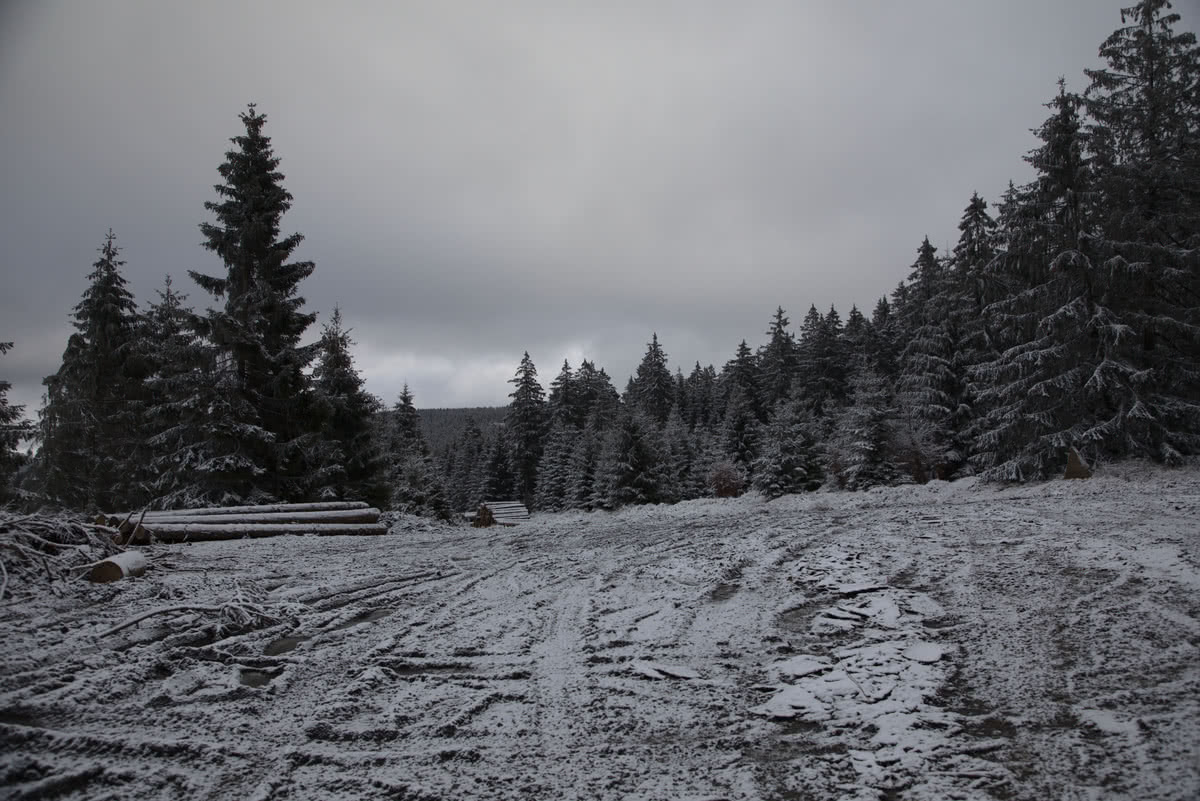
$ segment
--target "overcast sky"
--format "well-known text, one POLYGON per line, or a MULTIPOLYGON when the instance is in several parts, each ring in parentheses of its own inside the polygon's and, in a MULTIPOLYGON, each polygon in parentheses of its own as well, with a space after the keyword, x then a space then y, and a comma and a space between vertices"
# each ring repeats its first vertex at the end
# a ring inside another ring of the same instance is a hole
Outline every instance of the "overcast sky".
MULTIPOLYGON (((993 204, 1009 181, 1030 177, 1023 161, 1060 75, 1081 92, 1101 41, 1119 25, 1119 0, 908 0, 901 2, 525 2, 158 2, 5 0, 0 11, 0 340, 16 341, 0 368, 31 416, 40 405, 42 377, 56 370, 70 330, 69 321, 108 227, 115 230, 133 292, 145 306, 169 272, 199 309, 213 302, 185 274, 190 268, 218 275, 224 266, 200 245, 200 230, 229 138, 243 132, 237 116, 252 100, 263 113, 294 202, 283 229, 307 237, 295 256, 318 264, 301 291, 323 322, 337 303, 357 340, 356 359, 370 389, 390 403, 406 381, 420 407, 504 404, 521 353, 528 349, 547 385, 563 362, 591 358, 622 388, 656 330, 673 367, 726 362, 742 338, 757 347, 778 304, 797 326, 809 306, 870 309, 905 277, 924 234, 941 250, 955 242, 960 214, 975 189, 993 204)), ((1195 31, 1200 0, 1182 0, 1183 27, 1195 31)))

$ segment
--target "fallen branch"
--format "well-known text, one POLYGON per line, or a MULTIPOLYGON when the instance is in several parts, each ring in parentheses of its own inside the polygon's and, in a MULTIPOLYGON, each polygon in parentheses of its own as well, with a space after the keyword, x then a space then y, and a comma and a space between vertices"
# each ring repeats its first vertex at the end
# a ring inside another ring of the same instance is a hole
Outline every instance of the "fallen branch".
POLYGON ((288 611, 296 608, 297 604, 284 604, 271 608, 246 594, 240 585, 235 583, 234 599, 218 605, 184 604, 155 608, 128 619, 96 635, 100 638, 104 638, 128 628, 156 615, 183 612, 193 612, 217 616, 213 627, 218 635, 228 629, 241 629, 278 623, 288 611))
POLYGON ((195 612, 215 614, 221 612, 222 606, 206 606, 187 604, 153 609, 122 622, 95 636, 102 638, 107 637, 129 627, 136 625, 142 621, 156 615, 183 612, 195 612))

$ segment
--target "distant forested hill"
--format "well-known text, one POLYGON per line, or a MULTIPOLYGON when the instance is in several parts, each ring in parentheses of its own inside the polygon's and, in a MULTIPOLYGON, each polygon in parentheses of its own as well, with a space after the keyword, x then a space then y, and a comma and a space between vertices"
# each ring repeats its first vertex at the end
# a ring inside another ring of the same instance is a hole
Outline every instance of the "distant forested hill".
POLYGON ((473 418, 485 435, 496 430, 503 424, 507 407, 474 407, 464 408, 419 409, 422 432, 431 450, 435 455, 442 456, 459 438, 469 418, 473 418))

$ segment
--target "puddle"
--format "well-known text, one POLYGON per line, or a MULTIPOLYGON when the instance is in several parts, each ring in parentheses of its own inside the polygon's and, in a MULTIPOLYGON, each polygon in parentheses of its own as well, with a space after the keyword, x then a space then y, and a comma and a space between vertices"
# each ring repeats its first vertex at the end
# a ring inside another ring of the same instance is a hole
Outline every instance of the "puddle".
POLYGON ((308 635, 291 635, 279 638, 269 644, 264 651, 264 655, 269 656, 275 656, 295 650, 302 643, 312 638, 308 635))
POLYGON ((351 618, 328 629, 328 631, 336 631, 346 629, 363 623, 367 623, 377 621, 392 614, 394 609, 377 609, 361 613, 351 618))
POLYGON ((265 671, 249 669, 242 669, 240 672, 239 680, 242 685, 250 687, 263 687, 270 683, 276 676, 265 671))

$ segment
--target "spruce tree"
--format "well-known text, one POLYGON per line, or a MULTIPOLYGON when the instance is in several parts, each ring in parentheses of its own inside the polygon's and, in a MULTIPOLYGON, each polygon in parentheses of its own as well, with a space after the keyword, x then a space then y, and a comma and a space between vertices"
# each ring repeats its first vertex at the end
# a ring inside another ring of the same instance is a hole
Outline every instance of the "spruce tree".
POLYGON ((874 368, 865 365, 856 371, 852 384, 851 403, 840 415, 830 447, 830 467, 842 487, 852 490, 868 489, 874 486, 895 484, 901 479, 902 471, 896 460, 894 450, 894 426, 895 411, 890 402, 889 391, 883 378, 874 368))
POLYGON ((490 437, 483 450, 480 491, 481 500, 504 500, 513 498, 516 492, 516 477, 514 473, 510 456, 507 436, 500 434, 490 437))
POLYGON ((144 401, 146 365, 137 350, 140 322, 133 296, 126 287, 114 235, 110 229, 89 277, 90 284, 74 310, 73 324, 77 332, 70 337, 59 371, 44 380, 48 399, 41 416, 41 449, 39 455, 43 491, 51 502, 72 508, 113 509, 141 504, 145 493, 136 483, 141 471, 134 457, 143 440, 139 434, 144 401))
POLYGON ((728 418, 728 407, 734 394, 740 392, 742 402, 756 421, 765 420, 765 410, 762 404, 762 397, 757 359, 744 339, 739 344, 732 359, 724 365, 720 377, 721 406, 719 413, 724 418, 728 418))
POLYGON ((376 397, 365 390, 363 381, 354 364, 350 331, 344 328, 340 310, 336 305, 329 322, 323 326, 318 358, 313 374, 313 387, 319 427, 313 434, 317 440, 312 451, 321 454, 309 467, 309 483, 313 488, 312 497, 342 500, 363 500, 375 505, 387 504, 387 484, 383 477, 386 466, 386 455, 375 437, 372 422, 381 405, 376 397))
POLYGON ((308 491, 305 470, 318 456, 304 452, 314 441, 309 435, 315 424, 305 370, 319 350, 316 343, 302 347, 300 340, 317 315, 303 311, 305 299, 297 294, 300 282, 315 270, 312 261, 287 261, 304 238, 298 232, 281 238, 281 219, 291 206, 292 196, 283 186, 284 175, 277 170, 280 162, 263 130, 267 118, 252 105, 240 117, 246 133, 232 138, 233 147, 217 170, 224 181, 214 187, 219 200, 204 203, 216 220, 200 224, 205 248, 215 253, 225 265, 226 275, 212 276, 193 271, 188 272, 200 287, 225 303, 220 309, 209 309, 203 331, 218 350, 219 384, 231 398, 224 411, 233 415, 234 438, 224 443, 221 454, 229 469, 211 474, 222 496, 247 500, 301 500, 308 491))
POLYGON ((468 416, 455 447, 455 460, 448 484, 448 497, 453 508, 462 511, 473 511, 482 499, 480 492, 484 442, 483 434, 474 416, 468 416))
POLYGON ((1086 131, 1095 171, 1097 226, 1095 268, 1107 286, 1105 304, 1115 316, 1113 336, 1102 336, 1105 358, 1090 381, 1102 389, 1105 405, 1095 425, 1081 434, 1090 447, 1114 455, 1140 455, 1175 464, 1185 455, 1200 452, 1200 51, 1194 33, 1174 31, 1180 19, 1166 0, 1143 0, 1122 11, 1122 25, 1099 48, 1106 67, 1086 72, 1091 81, 1083 101, 1092 120, 1086 131))
POLYGON ((428 446, 420 427, 420 418, 413 402, 413 397, 406 384, 393 407, 389 422, 388 439, 388 484, 390 491, 390 508, 408 514, 449 520, 453 514, 441 476, 435 465, 428 446))
POLYGON ((795 402, 780 405, 763 432, 760 456, 754 461, 752 486, 770 500, 783 495, 818 489, 823 481, 823 468, 811 421, 795 402))
POLYGON ((649 418, 659 425, 665 423, 674 399, 674 383, 667 364, 667 357, 654 333, 643 358, 637 369, 632 385, 631 402, 649 418))
POLYGON ((949 269, 936 255, 936 249, 925 237, 908 279, 909 290, 902 305, 900 320, 906 343, 900 354, 896 399, 908 443, 907 458, 914 477, 920 481, 936 478, 948 478, 966 459, 956 446, 954 421, 958 409, 959 383, 956 379, 954 364, 957 341, 951 326, 958 299, 949 269))
POLYGON ((766 344, 758 351, 758 364, 764 403, 767 408, 773 408, 780 402, 789 397, 791 386, 797 370, 797 345, 791 332, 787 330, 790 323, 780 305, 772 319, 767 334, 769 338, 766 344))
POLYGON ((150 367, 146 383, 148 398, 144 426, 150 451, 148 487, 152 505, 158 508, 201 506, 221 499, 204 497, 204 488, 210 486, 202 473, 215 425, 221 424, 211 416, 219 390, 213 385, 215 354, 196 334, 198 323, 193 312, 183 304, 187 297, 176 291, 168 274, 162 290, 157 290, 158 301, 150 306, 145 318, 146 344, 150 367))
POLYGON ((689 429, 678 406, 673 406, 663 430, 663 437, 667 458, 670 495, 672 501, 686 500, 701 497, 704 491, 704 477, 699 475, 696 468, 697 461, 696 438, 689 429))
POLYGON ((662 503, 668 500, 669 478, 665 464, 663 447, 653 420, 634 413, 622 413, 615 427, 610 431, 598 469, 603 479, 600 485, 606 494, 603 505, 607 508, 617 508, 625 505, 662 503))
POLYGON ((546 415, 544 391, 537 379, 537 369, 526 351, 514 377, 508 381, 514 386, 506 417, 506 430, 517 496, 528 506, 532 506, 537 482, 537 466, 541 457, 546 423, 546 415))
POLYGON ((571 465, 579 430, 566 418, 560 417, 554 421, 546 436, 542 455, 538 468, 534 505, 538 510, 549 511, 560 511, 567 507, 571 465))
POLYGON ((592 416, 575 441, 571 456, 569 474, 564 500, 564 508, 592 510, 601 505, 597 500, 597 471, 601 456, 605 433, 605 428, 601 425, 600 418, 592 416))
POLYGON ((745 472, 749 473, 754 462, 759 454, 759 431, 760 425, 746 394, 741 387, 735 386, 729 397, 722 428, 722 441, 724 453, 745 472))
POLYGON ((1104 450, 1093 448, 1097 425, 1123 404, 1121 386, 1129 387, 1130 364, 1118 353, 1124 331, 1108 301, 1115 300, 1107 290, 1105 274, 1095 269, 1092 206, 1087 202, 1094 180, 1092 167, 1086 157, 1079 113, 1081 101, 1060 82, 1060 92, 1048 105, 1053 112, 1037 132, 1043 143, 1026 158, 1039 172, 1034 182, 1021 192, 1021 235, 1012 239, 1022 252, 1008 252, 1002 262, 1009 271, 1014 292, 987 307, 987 313, 1014 343, 993 360, 975 367, 976 393, 985 414, 975 427, 975 460, 986 478, 1015 481, 1046 477, 1064 465, 1068 447, 1082 447, 1091 458, 1104 450))
MULTIPOLYGON (((35 435, 32 422, 23 418, 24 406, 19 404, 10 404, 6 395, 11 387, 11 383, 0 378, 0 506, 11 501, 14 496, 12 482, 17 470, 25 463, 25 458, 18 449, 20 442, 35 435)), ((7 353, 13 346, 13 342, 0 342, 0 355, 7 353)))
POLYGON ((604 368, 597 369, 592 361, 584 359, 574 377, 574 400, 572 405, 572 418, 582 428, 592 416, 597 415, 602 422, 612 419, 620 403, 619 395, 604 368))
POLYGON ((578 428, 582 425, 586 410, 581 408, 576 377, 568 361, 564 359, 563 365, 557 377, 551 383, 547 403, 548 414, 552 420, 563 420, 578 428))
POLYGON ((690 400, 686 421, 691 428, 710 429, 715 425, 718 419, 717 406, 717 392, 718 380, 716 370, 711 364, 703 369, 697 361, 693 370, 686 379, 688 396, 690 400))

